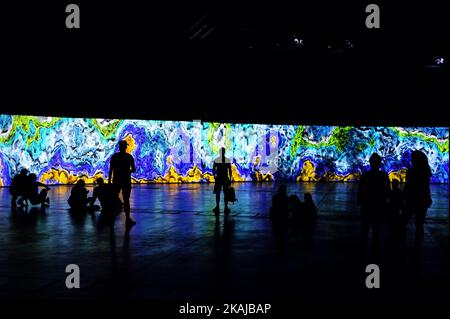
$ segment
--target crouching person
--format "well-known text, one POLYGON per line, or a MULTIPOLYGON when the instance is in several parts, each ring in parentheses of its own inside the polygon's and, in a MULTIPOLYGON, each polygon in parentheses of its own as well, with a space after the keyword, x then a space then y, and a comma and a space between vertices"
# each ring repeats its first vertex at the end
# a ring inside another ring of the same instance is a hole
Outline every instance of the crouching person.
POLYGON ((114 188, 114 185, 110 184, 105 184, 104 179, 100 177, 96 180, 97 186, 93 191, 93 195, 90 201, 90 209, 95 210, 99 210, 100 206, 94 204, 98 198, 100 203, 102 211, 105 212, 119 212, 123 204, 120 199, 117 192, 114 188))
POLYGON ((19 204, 20 206, 24 206, 27 205, 26 200, 26 190, 28 178, 28 170, 24 168, 24 169, 21 170, 19 174, 16 174, 12 180, 11 185, 9 189, 11 196, 11 203, 12 207, 16 207, 17 203, 17 200, 20 195, 19 204))
POLYGON ((36 205, 41 204, 42 207, 47 206, 49 206, 50 202, 48 197, 47 196, 48 191, 50 188, 46 185, 42 183, 37 181, 37 177, 36 174, 30 174, 26 183, 26 193, 25 200, 29 200, 31 204, 32 205, 36 205), (39 187, 43 187, 45 189, 42 189, 39 193, 39 187))
POLYGON ((80 179, 71 190, 71 194, 68 200, 68 203, 72 211, 86 211, 88 207, 88 203, 90 202, 90 198, 86 197, 89 191, 85 188, 85 181, 80 179))

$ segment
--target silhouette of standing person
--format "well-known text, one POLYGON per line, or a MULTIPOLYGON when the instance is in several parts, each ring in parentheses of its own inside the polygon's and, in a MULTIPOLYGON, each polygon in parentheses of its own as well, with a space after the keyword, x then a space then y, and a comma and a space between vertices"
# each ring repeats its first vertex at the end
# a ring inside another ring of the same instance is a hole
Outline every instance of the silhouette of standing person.
POLYGON ((109 172, 109 184, 112 181, 115 190, 118 194, 121 190, 123 195, 124 206, 126 217, 126 227, 131 227, 137 223, 131 219, 130 214, 130 202, 129 202, 131 191, 131 174, 136 171, 134 159, 132 155, 126 152, 127 147, 128 145, 126 141, 123 140, 119 142, 119 152, 114 154, 111 158, 109 172))
POLYGON ((397 223, 397 222, 399 218, 402 204, 403 194, 403 193, 399 186, 399 180, 397 179, 393 179, 392 182, 392 188, 389 194, 389 218, 391 223, 397 223))
POLYGON ((213 174, 215 181, 214 189, 213 193, 216 194, 216 206, 212 211, 217 215, 221 212, 219 207, 220 201, 220 193, 223 189, 224 195, 224 205, 225 203, 224 214, 226 215, 230 213, 230 209, 228 207, 228 201, 226 195, 226 190, 230 187, 231 183, 232 176, 231 165, 231 160, 225 156, 225 148, 222 147, 220 150, 220 156, 214 160, 213 169, 213 174))
POLYGON ((393 239, 397 239, 398 231, 400 227, 400 214, 402 205, 403 197, 403 193, 399 186, 399 179, 392 179, 392 188, 388 196, 389 201, 388 208, 388 221, 390 230, 390 234, 393 239))
POLYGON ((273 196, 272 201, 272 206, 270 207, 269 216, 272 222, 272 229, 274 242, 277 249, 277 253, 281 256, 284 256, 286 243, 289 218, 289 198, 287 194, 287 190, 286 185, 280 185, 277 193, 273 196))
POLYGON ((412 151, 411 160, 412 167, 408 171, 406 177, 406 183, 404 189, 404 196, 405 200, 402 215, 405 227, 413 215, 415 216, 416 232, 416 247, 419 247, 422 243, 424 236, 424 223, 428 208, 431 206, 432 202, 430 191, 430 186, 431 170, 429 166, 427 157, 422 151, 412 151))
POLYGON ((279 225, 287 225, 289 218, 289 198, 287 194, 287 190, 286 185, 280 185, 277 193, 273 196, 272 201, 272 206, 269 213, 273 223, 279 225))
POLYGON ((372 242, 374 249, 378 246, 380 238, 381 228, 384 213, 386 212, 387 206, 387 201, 390 189, 390 182, 387 173, 380 170, 382 159, 377 153, 373 153, 369 160, 370 166, 370 171, 363 173, 359 181, 358 196, 358 203, 361 207, 361 218, 362 222, 361 239, 363 243, 366 241, 369 233, 370 226, 372 225, 372 242))

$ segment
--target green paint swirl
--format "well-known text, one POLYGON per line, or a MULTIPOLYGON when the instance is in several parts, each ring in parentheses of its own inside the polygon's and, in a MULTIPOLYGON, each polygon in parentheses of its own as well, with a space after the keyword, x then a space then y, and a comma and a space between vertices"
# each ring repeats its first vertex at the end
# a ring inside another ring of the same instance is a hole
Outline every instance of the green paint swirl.
POLYGON ((101 133, 101 134, 104 139, 108 139, 112 137, 116 132, 121 122, 121 120, 114 120, 107 125, 105 126, 100 125, 97 119, 91 119, 91 124, 95 127, 97 131, 101 133))
POLYGON ((50 128, 56 125, 56 123, 61 119, 56 117, 52 117, 50 121, 42 121, 36 116, 12 116, 12 126, 7 136, 3 137, 0 137, 0 143, 6 143, 10 141, 16 133, 18 129, 22 129, 26 133, 30 133, 32 123, 36 129, 36 131, 33 136, 28 136, 26 142, 28 147, 33 141, 39 141, 40 137, 40 128, 50 128))
POLYGON ((335 146, 340 153, 345 147, 350 139, 350 132, 352 127, 348 126, 344 127, 335 127, 328 141, 322 141, 318 143, 313 143, 304 139, 303 134, 305 130, 305 126, 298 126, 297 130, 292 142, 291 151, 291 156, 294 157, 300 147, 309 147, 320 148, 328 146, 335 146))

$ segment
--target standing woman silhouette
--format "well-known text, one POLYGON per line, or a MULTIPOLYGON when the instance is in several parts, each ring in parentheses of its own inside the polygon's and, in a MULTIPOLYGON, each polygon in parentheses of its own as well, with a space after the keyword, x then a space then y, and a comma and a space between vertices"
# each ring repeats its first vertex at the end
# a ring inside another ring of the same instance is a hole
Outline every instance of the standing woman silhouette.
POLYGON ((412 152, 411 159, 411 163, 412 167, 408 170, 406 178, 406 184, 404 190, 405 200, 403 210, 403 218, 405 227, 413 215, 415 216, 416 232, 416 246, 420 246, 422 244, 424 236, 424 223, 428 208, 431 206, 432 202, 430 191, 430 186, 431 170, 429 166, 427 156, 422 152, 417 150, 412 152))

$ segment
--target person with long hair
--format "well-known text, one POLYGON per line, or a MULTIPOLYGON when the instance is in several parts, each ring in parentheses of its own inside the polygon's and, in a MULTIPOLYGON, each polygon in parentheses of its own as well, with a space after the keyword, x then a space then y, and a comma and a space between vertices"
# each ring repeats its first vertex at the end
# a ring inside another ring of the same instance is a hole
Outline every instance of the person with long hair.
POLYGON ((420 246, 423 241, 424 235, 424 223, 427 212, 432 203, 432 200, 430 190, 430 179, 432 175, 427 156, 421 151, 416 150, 411 153, 411 167, 408 171, 406 177, 406 182, 404 190, 404 203, 402 216, 405 228, 413 215, 415 216, 416 234, 416 245, 420 246))

